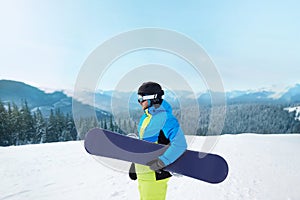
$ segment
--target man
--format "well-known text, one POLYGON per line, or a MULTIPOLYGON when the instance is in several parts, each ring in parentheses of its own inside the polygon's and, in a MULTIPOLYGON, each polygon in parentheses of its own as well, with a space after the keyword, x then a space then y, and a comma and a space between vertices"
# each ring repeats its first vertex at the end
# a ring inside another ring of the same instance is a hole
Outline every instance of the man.
POLYGON ((139 139, 151 142, 169 145, 168 149, 160 156, 156 159, 148 163, 149 166, 134 164, 131 165, 129 173, 130 178, 134 180, 138 179, 138 185, 141 200, 162 200, 166 199, 167 183, 172 175, 168 172, 163 170, 164 167, 172 163, 183 154, 187 147, 186 141, 182 130, 177 120, 173 115, 171 106, 166 101, 162 99, 164 92, 159 84, 154 82, 146 82, 141 85, 138 90, 138 101, 144 111, 144 114, 141 118, 138 127, 139 139))

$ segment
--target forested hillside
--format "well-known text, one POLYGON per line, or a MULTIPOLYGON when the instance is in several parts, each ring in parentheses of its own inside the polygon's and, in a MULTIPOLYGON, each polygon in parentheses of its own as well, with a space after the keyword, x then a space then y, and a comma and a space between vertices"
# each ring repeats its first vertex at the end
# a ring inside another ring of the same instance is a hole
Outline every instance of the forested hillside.
MULTIPOLYGON (((18 145, 64 141, 84 139, 85 133, 92 128, 99 127, 121 133, 137 133, 137 125, 143 112, 137 102, 136 96, 134 92, 125 93, 114 91, 92 94, 95 98, 95 105, 85 104, 66 95, 62 92, 45 93, 44 91, 21 82, 5 80, 0 80, 0 146, 18 145), (81 114, 79 119, 74 122, 72 111, 72 103, 76 103, 81 114), (129 111, 123 105, 124 99, 128 99, 129 111), (88 114, 96 112, 97 120, 88 114), (112 106, 117 113, 111 114, 112 106), (112 105, 113 97, 116 103, 112 105)), ((263 91, 250 92, 248 91, 235 91, 226 93, 227 100, 225 122, 221 134, 234 134, 247 133, 270 134, 300 133, 300 84, 296 84, 285 92, 277 99, 272 98, 273 92, 263 91)), ((218 120, 222 119, 222 112, 213 119, 210 119, 211 115, 211 98, 209 93, 205 93, 199 96, 198 101, 198 107, 194 107, 190 98, 191 93, 186 91, 176 91, 176 95, 169 91, 166 91, 165 97, 172 106, 174 115, 177 117, 186 135, 212 135, 213 131, 209 130, 209 126, 210 120, 218 120)), ((216 106, 214 109, 221 110, 225 108, 216 106)))
MULTIPOLYGON (((130 118, 120 115, 115 119, 110 115, 102 115, 98 116, 98 120, 89 117, 80 119, 77 123, 77 130, 71 113, 66 114, 57 109, 51 110, 49 116, 45 117, 39 109, 30 110, 26 101, 19 107, 13 103, 4 103, 0 101, 0 145, 4 146, 43 143, 84 139, 84 135, 90 128, 99 127, 121 133, 137 133, 137 123, 142 113, 142 110, 137 110, 131 111, 130 118)), ((300 133, 300 121, 295 116, 297 111, 289 112, 285 109, 288 105, 256 104, 232 104, 234 105, 227 105, 225 123, 221 134, 257 133, 260 134, 273 134, 300 133)), ((193 108, 190 108, 189 116, 181 116, 179 110, 174 110, 175 115, 180 119, 185 118, 187 123, 191 120, 198 120, 198 126, 197 135, 210 135, 208 129, 210 113, 210 106, 204 106, 199 109, 200 115, 199 119, 193 118, 193 108)), ((195 135, 193 131, 193 127, 186 126, 183 123, 185 134, 190 134, 195 135)))

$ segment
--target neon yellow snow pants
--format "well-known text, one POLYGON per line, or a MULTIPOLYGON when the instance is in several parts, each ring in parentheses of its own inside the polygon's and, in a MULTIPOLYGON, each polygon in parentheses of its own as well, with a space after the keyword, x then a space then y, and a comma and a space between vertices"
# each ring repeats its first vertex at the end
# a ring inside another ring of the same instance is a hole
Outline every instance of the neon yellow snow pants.
POLYGON ((169 178, 164 179, 160 180, 156 180, 155 173, 154 171, 150 170, 150 168, 146 166, 136 164, 136 169, 138 180, 138 187, 140 195, 140 200, 165 200, 166 198, 167 188, 167 184, 169 180, 169 178))

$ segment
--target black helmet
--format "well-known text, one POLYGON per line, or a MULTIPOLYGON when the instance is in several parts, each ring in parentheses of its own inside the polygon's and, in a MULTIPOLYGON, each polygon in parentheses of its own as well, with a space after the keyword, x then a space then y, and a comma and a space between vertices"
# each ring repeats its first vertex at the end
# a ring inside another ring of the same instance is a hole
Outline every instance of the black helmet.
POLYGON ((157 94, 157 96, 161 98, 164 93, 164 92, 159 84, 154 82, 146 82, 144 83, 139 87, 138 92, 139 95, 150 95, 157 94))
POLYGON ((151 104, 150 107, 153 103, 154 104, 160 105, 162 102, 162 97, 164 94, 164 92, 159 84, 154 82, 145 82, 140 86, 138 90, 138 94, 142 96, 151 95, 156 95, 150 98, 152 99, 150 100, 151 104))

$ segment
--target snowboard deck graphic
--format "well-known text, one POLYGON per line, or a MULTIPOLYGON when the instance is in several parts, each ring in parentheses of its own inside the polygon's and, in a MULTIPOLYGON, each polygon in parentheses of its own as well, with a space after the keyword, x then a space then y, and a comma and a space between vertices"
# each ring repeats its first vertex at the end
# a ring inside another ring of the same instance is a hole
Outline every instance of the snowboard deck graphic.
MULTIPOLYGON (((106 130, 97 128, 96 128, 89 131, 86 135, 84 143, 85 148, 88 153, 93 155, 106 157, 140 164, 145 165, 165 152, 168 147, 167 145, 156 144, 123 135, 106 130)), ((199 152, 190 150, 186 150, 175 162, 165 167, 164 170, 194 178, 200 180, 210 183, 219 183, 225 180, 228 174, 228 165, 224 158, 218 155, 214 154, 199 152)))

